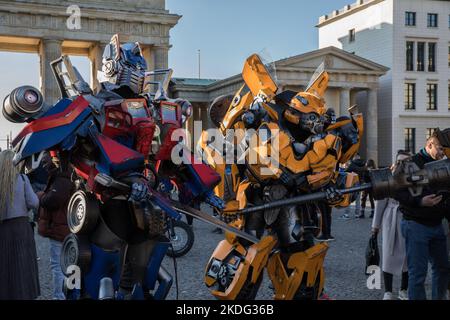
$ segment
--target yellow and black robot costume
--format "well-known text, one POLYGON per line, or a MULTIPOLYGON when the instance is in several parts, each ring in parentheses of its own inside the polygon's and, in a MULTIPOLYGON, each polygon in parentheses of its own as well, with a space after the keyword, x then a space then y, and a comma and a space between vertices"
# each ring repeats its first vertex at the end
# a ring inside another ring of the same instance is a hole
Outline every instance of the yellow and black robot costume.
POLYGON ((345 163, 357 152, 362 134, 362 116, 352 111, 349 116, 335 119, 333 110, 325 108, 324 95, 328 84, 329 74, 319 67, 305 91, 299 92, 285 91, 277 94, 278 87, 257 55, 253 55, 246 60, 242 74, 245 84, 234 96, 218 97, 210 107, 210 117, 221 133, 213 137, 211 131, 204 131, 198 145, 203 157, 222 177, 222 182, 215 190, 216 194, 224 199, 227 204, 221 216, 232 225, 257 237, 261 241, 252 243, 227 232, 224 240, 219 243, 206 267, 205 282, 214 296, 220 299, 252 299, 256 296, 265 267, 274 286, 274 299, 317 299, 323 290, 324 280, 323 262, 328 248, 327 243, 316 243, 314 239, 321 233, 321 213, 323 205, 349 206, 351 195, 341 195, 335 188, 348 188, 359 182, 355 174, 340 175, 337 170, 339 163, 345 163), (327 202, 316 202, 241 213, 253 207, 313 192, 326 190, 327 202))

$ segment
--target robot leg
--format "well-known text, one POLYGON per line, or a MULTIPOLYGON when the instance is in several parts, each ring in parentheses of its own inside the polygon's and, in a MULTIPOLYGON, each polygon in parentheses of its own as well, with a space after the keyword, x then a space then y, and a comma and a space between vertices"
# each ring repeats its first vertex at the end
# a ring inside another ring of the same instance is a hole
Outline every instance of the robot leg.
POLYGON ((274 299, 281 300, 317 299, 323 290, 325 277, 323 267, 324 259, 329 246, 325 243, 319 243, 304 251, 294 253, 290 255, 286 267, 282 260, 280 252, 277 252, 269 258, 267 268, 269 276, 274 286, 274 299))
POLYGON ((128 247, 124 269, 120 285, 122 292, 132 293, 132 297, 145 297, 149 294, 151 290, 154 290, 153 299, 165 299, 172 284, 172 278, 168 272, 161 266, 162 261, 169 246, 170 242, 163 239, 153 239, 134 244, 130 244, 128 247), (138 290, 142 291, 142 295, 135 291, 138 290), (158 288, 155 287, 158 281, 158 288))
POLYGON ((63 243, 61 255, 61 267, 67 278, 65 282, 65 287, 66 297, 70 299, 86 298, 97 299, 99 298, 100 283, 103 278, 111 278, 114 290, 118 289, 124 250, 126 244, 125 241, 116 236, 108 227, 101 217, 97 226, 93 233, 89 236, 85 235, 71 234, 67 236, 63 243), (77 288, 69 284, 72 277, 77 274, 73 272, 74 266, 78 267, 80 279, 79 282, 80 286, 77 288))
MULTIPOLYGON (((206 268, 205 283, 215 297, 224 300, 233 300, 254 299, 256 295, 262 280, 263 270, 266 265, 270 254, 277 242, 277 238, 270 236, 263 237, 258 243, 252 244, 248 244, 244 241, 226 232, 226 240, 221 241, 213 253, 206 268)), ((264 223, 260 216, 256 215, 253 220, 249 218, 246 222, 246 231, 255 235, 260 236, 264 227, 264 223)))

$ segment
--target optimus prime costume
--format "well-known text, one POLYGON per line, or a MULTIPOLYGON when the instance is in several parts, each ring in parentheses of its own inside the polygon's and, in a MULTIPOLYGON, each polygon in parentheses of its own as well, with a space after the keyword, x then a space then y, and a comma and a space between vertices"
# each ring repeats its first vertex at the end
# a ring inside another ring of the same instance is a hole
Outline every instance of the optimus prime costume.
MULTIPOLYGON (((99 92, 95 95, 66 55, 51 63, 63 99, 51 106, 46 105, 40 92, 33 87, 23 86, 14 90, 4 99, 3 116, 13 122, 29 122, 12 142, 16 153, 15 164, 24 163, 29 170, 35 169, 46 151, 59 160, 63 171, 73 167, 78 184, 78 191, 73 194, 68 207, 68 223, 72 233, 64 241, 61 257, 63 271, 71 274, 73 264, 81 268, 81 289, 68 290, 68 295, 73 298, 147 298, 162 299, 166 297, 172 282, 171 275, 160 265, 170 243, 164 236, 164 225, 166 217, 179 219, 180 215, 162 193, 175 183, 180 193, 180 202, 191 204, 199 199, 220 207, 222 202, 211 191, 221 178, 205 164, 196 164, 192 161, 176 166, 171 162, 171 153, 181 143, 179 139, 173 141, 172 134, 182 126, 191 113, 191 104, 185 100, 169 100, 165 94, 172 70, 146 72, 146 63, 138 43, 121 44, 116 34, 104 50, 102 71, 98 73, 101 84, 99 92), (166 77, 156 94, 151 94, 147 88, 155 83, 149 77, 166 73, 166 77)), ((180 147, 177 154, 185 159, 193 156, 180 147)))

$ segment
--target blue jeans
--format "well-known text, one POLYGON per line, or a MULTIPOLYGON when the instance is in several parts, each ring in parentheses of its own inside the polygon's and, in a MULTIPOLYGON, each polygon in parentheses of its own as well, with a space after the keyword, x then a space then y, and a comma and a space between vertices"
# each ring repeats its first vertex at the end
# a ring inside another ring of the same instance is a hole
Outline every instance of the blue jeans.
POLYGON ((409 276, 409 285, 408 294, 410 300, 426 300, 426 294, 424 284, 428 269, 428 262, 431 261, 432 271, 432 300, 441 300, 445 299, 448 285, 449 267, 447 245, 447 241, 442 224, 432 227, 423 225, 410 220, 402 220, 401 225, 402 233, 405 239, 407 261, 409 276))
POLYGON ((60 261, 60 256, 62 245, 62 243, 58 241, 50 239, 50 266, 52 271, 53 279, 53 300, 65 300, 65 296, 62 290, 64 278, 64 275, 61 268, 60 261))

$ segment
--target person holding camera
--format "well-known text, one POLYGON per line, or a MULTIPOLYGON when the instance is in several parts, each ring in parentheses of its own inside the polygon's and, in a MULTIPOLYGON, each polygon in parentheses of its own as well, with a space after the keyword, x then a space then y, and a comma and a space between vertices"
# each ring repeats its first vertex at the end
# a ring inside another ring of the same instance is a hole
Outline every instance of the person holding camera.
MULTIPOLYGON (((405 239, 407 262, 409 276, 408 280, 409 284, 408 296, 410 300, 423 300, 427 298, 424 285, 428 269, 428 263, 431 262, 432 270, 432 300, 442 300, 446 298, 449 272, 449 263, 446 237, 442 223, 444 217, 448 217, 450 210, 449 201, 443 201, 443 196, 429 187, 424 187, 421 196, 412 196, 408 189, 395 194, 395 199, 400 202, 399 209, 403 215, 403 219, 401 223, 401 230, 405 239)), ((444 151, 435 131, 427 141, 425 147, 416 154, 411 159, 420 169, 427 163, 444 158, 444 151)))

